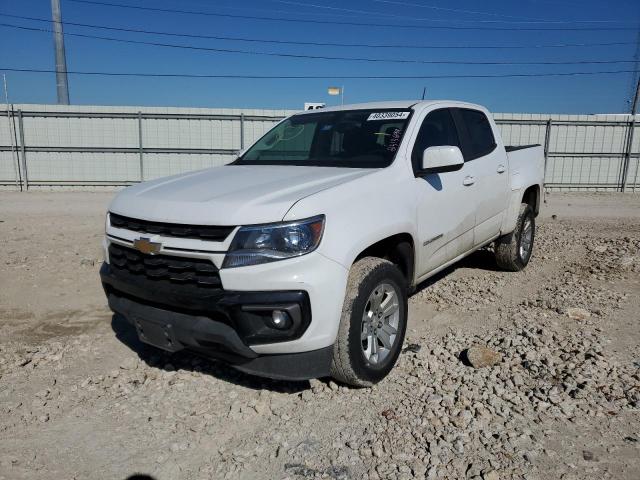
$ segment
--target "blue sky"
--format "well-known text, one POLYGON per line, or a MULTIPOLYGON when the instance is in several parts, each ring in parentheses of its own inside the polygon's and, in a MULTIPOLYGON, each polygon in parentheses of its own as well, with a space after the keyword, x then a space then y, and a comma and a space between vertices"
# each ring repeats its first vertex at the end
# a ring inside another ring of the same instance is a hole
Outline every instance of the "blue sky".
MULTIPOLYGON (((514 62, 559 62, 633 60, 640 26, 640 1, 626 0, 611 2, 581 0, 360 0, 342 3, 337 0, 218 0, 102 0, 111 3, 248 16, 264 16, 295 20, 323 20, 331 23, 284 22, 127 9, 62 0, 63 21, 166 32, 291 41, 373 44, 454 45, 522 45, 629 42, 625 45, 554 48, 492 49, 422 49, 287 45, 173 37, 65 26, 66 32, 155 42, 300 55, 431 61, 514 62), (421 28, 438 26, 482 26, 485 30, 421 28), (331 22, 388 24, 392 27, 340 25, 331 22), (575 28, 625 28, 629 30, 575 30, 575 28), (533 27, 558 29, 553 31, 529 31, 533 27), (402 28, 407 24, 420 28, 402 28)), ((345 103, 380 100, 419 98, 425 85, 428 98, 445 98, 478 102, 497 112, 590 113, 626 112, 633 74, 562 77, 422 79, 343 79, 350 75, 454 75, 635 70, 634 63, 569 65, 456 65, 370 62, 295 58, 177 49, 66 36, 68 70, 164 73, 265 75, 329 75, 331 79, 208 79, 108 77, 69 75, 72 104, 280 108, 301 108, 305 100, 335 104, 339 98, 327 96, 328 85, 345 85, 345 103)), ((54 68, 52 34, 1 27, 0 68, 31 68, 49 70, 54 68)), ((17 103, 56 103, 54 74, 7 72, 10 101, 17 103)), ((9 24, 50 29, 49 23, 7 17, 13 15, 48 19, 51 15, 49 0, 0 0, 0 22, 9 24)))

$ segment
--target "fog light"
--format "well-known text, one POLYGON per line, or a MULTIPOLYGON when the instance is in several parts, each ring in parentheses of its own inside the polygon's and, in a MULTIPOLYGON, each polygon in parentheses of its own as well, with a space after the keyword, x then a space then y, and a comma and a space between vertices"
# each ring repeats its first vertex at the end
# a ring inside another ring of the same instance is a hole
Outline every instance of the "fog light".
POLYGON ((290 327, 292 323, 291 319, 289 315, 286 311, 278 310, 274 310, 272 313, 272 324, 275 328, 280 329, 286 329, 290 327))

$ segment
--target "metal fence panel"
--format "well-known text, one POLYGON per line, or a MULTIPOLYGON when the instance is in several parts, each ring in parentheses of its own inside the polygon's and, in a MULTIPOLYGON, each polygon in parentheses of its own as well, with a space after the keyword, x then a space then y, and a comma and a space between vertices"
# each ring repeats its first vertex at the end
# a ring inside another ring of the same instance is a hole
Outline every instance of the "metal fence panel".
POLYGON ((0 151, 0 184, 4 184, 11 185, 15 186, 17 177, 16 167, 15 156, 11 151, 0 151))
POLYGON ((196 170, 223 165, 232 161, 236 158, 234 155, 226 154, 192 154, 186 155, 164 154, 149 154, 145 156, 144 169, 144 176, 145 180, 149 180, 169 175, 173 175, 187 171, 196 170))
POLYGON ((28 117, 30 110, 23 110, 25 141, 26 145, 30 146, 107 148, 112 147, 136 147, 138 140, 136 119, 130 119, 89 118, 89 117, 78 118, 58 117, 28 117))
POLYGON ((587 157, 565 156, 549 156, 546 172, 545 184, 548 189, 587 190, 604 190, 619 189, 620 174, 623 161, 623 157, 587 157))
POLYGON ((17 151, 11 149, 15 144, 15 138, 12 136, 14 131, 12 127, 13 118, 8 118, 6 110, 1 112, 0 117, 0 145, 8 146, 6 150, 0 150, 0 184, 7 183, 11 185, 18 186, 20 177, 18 172, 17 157, 17 151))
MULTIPOLYGON (((502 132, 505 144, 518 145, 537 143, 548 146, 548 154, 545 178, 545 187, 550 190, 621 190, 631 115, 551 115, 495 114, 496 119, 502 132), (551 122, 547 139, 545 122, 551 122)), ((632 192, 639 186, 635 177, 639 143, 634 137, 634 144, 630 161, 627 186, 632 192)))
POLYGON ((84 185, 91 184, 115 185, 132 183, 131 180, 137 178, 139 170, 137 154, 103 152, 99 153, 67 152, 28 152, 28 179, 31 186, 41 183, 49 185, 54 184, 84 185))
MULTIPOLYGON (((12 118, 0 118, 0 185, 31 187, 43 185, 83 186, 88 185, 122 185, 198 169, 226 164, 234 159, 237 152, 260 138, 280 119, 295 112, 284 110, 241 109, 223 109, 34 105, 21 104, 8 107, 12 118), (12 134, 17 148, 12 153, 12 134)), ((548 152, 545 182, 548 190, 621 190, 627 155, 631 117, 627 115, 553 115, 508 113, 494 115, 507 145, 542 144, 548 152)), ((640 190, 639 154, 640 148, 640 127, 636 127, 627 169, 627 191, 640 190)))

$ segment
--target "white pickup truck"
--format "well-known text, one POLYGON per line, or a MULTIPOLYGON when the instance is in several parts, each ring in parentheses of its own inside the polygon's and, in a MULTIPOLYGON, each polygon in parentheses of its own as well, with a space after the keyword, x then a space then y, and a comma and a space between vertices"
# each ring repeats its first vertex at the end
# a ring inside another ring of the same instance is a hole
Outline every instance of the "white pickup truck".
POLYGON ((279 123, 229 165, 169 177, 129 187, 117 195, 108 209, 101 278, 111 309, 131 322, 142 341, 169 351, 188 350, 224 360, 243 371, 274 378, 301 379, 330 376, 353 386, 367 386, 384 379, 397 361, 406 332, 408 296, 419 283, 476 250, 493 242, 498 266, 511 271, 522 270, 530 260, 542 190, 544 155, 541 146, 505 147, 490 113, 481 106, 453 101, 400 101, 351 105, 295 114, 279 123))

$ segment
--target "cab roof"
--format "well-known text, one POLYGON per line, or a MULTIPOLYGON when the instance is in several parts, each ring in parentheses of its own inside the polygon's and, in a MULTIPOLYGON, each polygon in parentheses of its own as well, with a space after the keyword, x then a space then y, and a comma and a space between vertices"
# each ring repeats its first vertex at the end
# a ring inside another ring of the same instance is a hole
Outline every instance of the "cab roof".
MULTIPOLYGON (((391 101, 371 102, 351 104, 327 107, 320 109, 323 112, 328 111, 361 110, 406 109, 411 108, 416 111, 436 105, 467 108, 471 108, 486 111, 486 108, 480 105, 465 102, 449 100, 401 100, 397 101, 391 101)), ((309 110, 298 113, 301 114, 319 113, 319 110, 309 110)))

